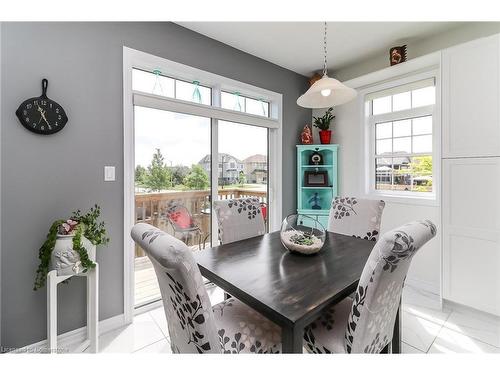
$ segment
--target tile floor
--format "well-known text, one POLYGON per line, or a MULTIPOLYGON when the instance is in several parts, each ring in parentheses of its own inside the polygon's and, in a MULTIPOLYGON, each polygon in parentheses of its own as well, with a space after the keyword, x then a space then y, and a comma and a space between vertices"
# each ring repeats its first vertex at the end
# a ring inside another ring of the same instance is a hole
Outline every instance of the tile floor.
MULTIPOLYGON (((440 353, 500 353, 500 321, 488 315, 470 311, 457 311, 446 308, 441 309, 435 295, 406 286, 403 294, 402 351, 409 354, 440 353)), ((132 325, 103 334, 100 338, 100 351, 106 353, 171 353, 165 316, 162 307, 136 316, 132 325)), ((213 304, 220 302, 223 298, 222 289, 209 287, 209 294, 213 304)))

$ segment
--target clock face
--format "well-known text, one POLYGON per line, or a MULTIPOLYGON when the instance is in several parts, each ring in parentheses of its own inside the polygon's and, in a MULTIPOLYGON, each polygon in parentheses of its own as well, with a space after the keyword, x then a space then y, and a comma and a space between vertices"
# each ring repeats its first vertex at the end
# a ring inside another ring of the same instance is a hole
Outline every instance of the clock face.
POLYGON ((24 127, 33 132, 40 134, 46 135, 55 133, 61 130, 67 123, 68 119, 64 110, 60 105, 46 96, 47 83, 45 79, 42 81, 43 91, 43 96, 31 98, 23 102, 16 111, 16 115, 24 127))

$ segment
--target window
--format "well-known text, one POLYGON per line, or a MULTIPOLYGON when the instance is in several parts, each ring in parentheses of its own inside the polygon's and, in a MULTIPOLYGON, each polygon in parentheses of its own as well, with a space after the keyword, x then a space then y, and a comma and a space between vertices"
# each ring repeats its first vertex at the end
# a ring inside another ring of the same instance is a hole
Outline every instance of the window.
POLYGON ((370 169, 370 189, 382 193, 410 195, 432 195, 434 191, 433 177, 434 173, 433 160, 433 115, 436 98, 435 81, 434 78, 414 82, 366 95, 366 109, 371 142, 370 169))
POLYGON ((237 92, 233 93, 222 91, 221 94, 221 107, 224 108, 255 115, 269 117, 269 103, 261 99, 254 99, 244 96, 237 92))

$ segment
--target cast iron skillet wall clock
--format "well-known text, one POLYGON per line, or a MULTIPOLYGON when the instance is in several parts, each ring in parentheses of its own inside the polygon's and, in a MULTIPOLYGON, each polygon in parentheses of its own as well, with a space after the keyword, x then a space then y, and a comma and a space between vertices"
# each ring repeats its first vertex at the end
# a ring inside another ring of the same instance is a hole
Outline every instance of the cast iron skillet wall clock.
POLYGON ((47 95, 48 79, 42 79, 42 95, 39 97, 35 97, 25 100, 19 107, 16 112, 16 114, 23 126, 27 129, 38 134, 47 135, 55 133, 59 131, 64 127, 68 120, 68 119, 64 110, 58 103, 48 98, 47 95))

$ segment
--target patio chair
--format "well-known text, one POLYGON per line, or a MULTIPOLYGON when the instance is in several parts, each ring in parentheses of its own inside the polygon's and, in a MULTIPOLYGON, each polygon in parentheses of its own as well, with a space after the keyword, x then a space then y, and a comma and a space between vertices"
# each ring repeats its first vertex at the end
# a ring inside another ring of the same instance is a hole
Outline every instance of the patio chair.
POLYGON ((281 353, 281 328, 255 311, 233 297, 215 306, 211 305, 200 271, 192 253, 185 243, 148 224, 138 223, 132 229, 131 235, 135 242, 144 249, 154 267, 161 291, 168 328, 172 352, 178 353, 281 353))
POLYGON ((337 197, 333 199, 329 215, 328 226, 328 231, 373 241, 377 241, 379 237, 382 214, 386 203, 382 200, 361 199, 353 197, 337 197))
POLYGON ((201 250, 202 232, 199 226, 195 222, 190 212, 185 206, 181 205, 175 205, 168 208, 166 214, 167 221, 169 222, 172 227, 173 231, 175 237, 177 233, 181 233, 181 240, 187 244, 190 236, 195 235, 197 236, 199 249, 201 250))
POLYGON ((405 279, 412 259, 420 248, 436 235, 436 226, 431 222, 427 220, 412 222, 384 234, 380 240, 373 249, 362 272, 354 299, 349 297, 326 309, 323 315, 305 329, 304 334, 304 346, 309 353, 374 353, 389 352, 395 323, 405 279))

